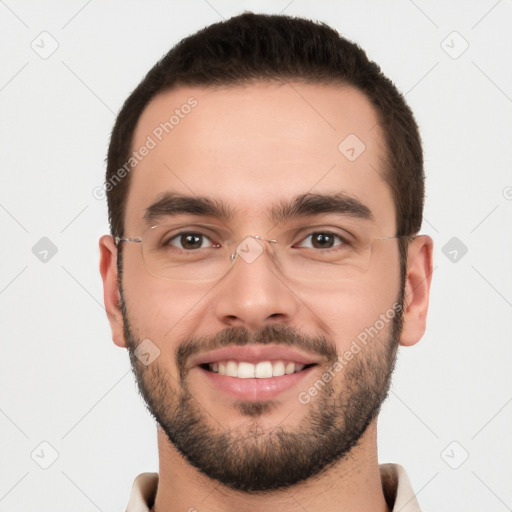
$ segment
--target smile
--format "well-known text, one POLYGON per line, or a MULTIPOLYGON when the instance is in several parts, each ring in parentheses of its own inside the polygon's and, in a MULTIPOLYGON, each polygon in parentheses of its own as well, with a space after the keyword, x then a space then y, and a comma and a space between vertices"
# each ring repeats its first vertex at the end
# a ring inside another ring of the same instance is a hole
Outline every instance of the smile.
POLYGON ((243 361, 239 362, 232 360, 221 361, 202 365, 203 368, 221 375, 243 379, 257 378, 262 379, 266 378, 279 377, 299 372, 306 368, 314 365, 314 363, 307 365, 290 361, 276 360, 278 361, 261 361, 256 364, 243 361))

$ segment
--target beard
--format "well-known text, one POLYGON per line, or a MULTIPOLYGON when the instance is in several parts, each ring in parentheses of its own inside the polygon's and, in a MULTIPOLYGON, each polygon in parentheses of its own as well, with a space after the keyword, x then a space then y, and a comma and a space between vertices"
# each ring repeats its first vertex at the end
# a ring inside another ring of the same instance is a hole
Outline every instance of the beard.
POLYGON ((259 493, 288 488, 302 481, 318 476, 347 457, 358 444, 370 424, 377 416, 388 394, 395 363, 403 321, 403 287, 397 302, 400 306, 389 324, 325 384, 321 377, 338 359, 334 342, 324 337, 311 337, 284 325, 269 325, 253 333, 242 327, 229 328, 210 337, 191 337, 178 344, 175 354, 179 381, 169 370, 159 357, 147 367, 135 356, 135 350, 141 341, 134 333, 121 286, 120 288, 125 337, 133 370, 141 394, 149 410, 172 444, 188 463, 210 478, 233 490, 248 493, 259 493), (261 344, 270 343, 303 349, 311 353, 322 355, 329 364, 320 367, 322 389, 305 405, 307 412, 295 427, 280 425, 264 430, 258 419, 279 406, 278 401, 238 401, 233 404, 239 414, 250 419, 250 423, 231 429, 216 422, 190 391, 187 363, 192 355, 208 350, 256 343, 261 344))

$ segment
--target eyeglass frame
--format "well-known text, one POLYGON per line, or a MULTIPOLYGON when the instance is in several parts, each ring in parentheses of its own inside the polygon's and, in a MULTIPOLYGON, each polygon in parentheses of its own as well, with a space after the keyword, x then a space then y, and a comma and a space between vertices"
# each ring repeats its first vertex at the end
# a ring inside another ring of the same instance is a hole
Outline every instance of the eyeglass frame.
MULTIPOLYGON (((151 230, 159 227, 163 225, 158 224, 148 228, 142 236, 136 237, 121 237, 117 236, 113 237, 116 247, 119 247, 120 242, 137 243, 141 244, 141 250, 144 235, 151 230)), ((278 243, 278 240, 274 239, 267 239, 260 235, 254 234, 250 234, 242 237, 236 247, 238 248, 245 239, 250 238, 271 243, 278 243)), ((378 240, 389 240, 396 239, 398 240, 404 238, 412 242, 417 235, 397 235, 395 236, 377 237, 371 239, 371 242, 378 240)), ((168 278, 155 273, 148 269, 145 259, 143 258, 145 268, 150 274, 162 279, 169 280, 173 280, 172 278, 168 278)), ((234 262, 238 254, 237 249, 229 256, 230 262, 234 262)))

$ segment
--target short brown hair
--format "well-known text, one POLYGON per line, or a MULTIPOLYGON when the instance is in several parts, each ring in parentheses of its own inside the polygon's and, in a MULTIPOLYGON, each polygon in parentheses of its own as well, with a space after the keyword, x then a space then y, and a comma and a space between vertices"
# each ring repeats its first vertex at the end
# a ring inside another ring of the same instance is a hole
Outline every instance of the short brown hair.
MULTIPOLYGON (((169 51, 149 72, 124 103, 112 131, 107 160, 106 185, 110 227, 113 236, 123 237, 126 201, 130 179, 130 173, 123 173, 124 178, 112 186, 116 173, 129 162, 135 128, 143 110, 156 95, 179 86, 205 86, 246 84, 258 81, 304 82, 309 83, 350 85, 363 92, 376 110, 386 143, 386 168, 382 172, 392 190, 396 209, 397 235, 414 235, 421 228, 424 196, 424 179, 422 147, 417 125, 413 115, 404 98, 391 81, 383 74, 378 65, 368 59, 364 51, 357 45, 342 37, 332 27, 305 19, 286 16, 246 13, 212 25, 184 39, 169 51)), ((401 244, 402 265, 405 247, 401 244)))

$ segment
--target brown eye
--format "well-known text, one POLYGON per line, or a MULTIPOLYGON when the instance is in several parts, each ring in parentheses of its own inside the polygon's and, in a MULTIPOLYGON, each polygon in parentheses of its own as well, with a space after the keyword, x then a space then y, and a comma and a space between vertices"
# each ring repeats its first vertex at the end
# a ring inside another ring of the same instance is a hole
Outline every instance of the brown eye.
POLYGON ((334 236, 330 234, 320 233, 316 233, 312 235, 312 243, 313 247, 318 248, 329 248, 333 246, 334 240, 334 236))
POLYGON ((330 249, 339 245, 343 245, 344 241, 340 236, 333 233, 327 232, 316 232, 309 235, 301 242, 300 246, 303 247, 318 249, 330 249))
POLYGON ((190 250, 199 249, 207 247, 212 247, 213 245, 209 238, 199 233, 181 233, 169 240, 169 244, 177 247, 181 249, 190 250))

